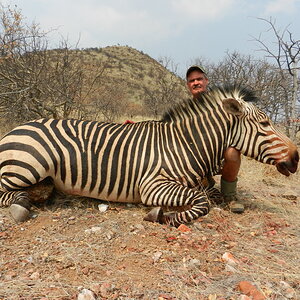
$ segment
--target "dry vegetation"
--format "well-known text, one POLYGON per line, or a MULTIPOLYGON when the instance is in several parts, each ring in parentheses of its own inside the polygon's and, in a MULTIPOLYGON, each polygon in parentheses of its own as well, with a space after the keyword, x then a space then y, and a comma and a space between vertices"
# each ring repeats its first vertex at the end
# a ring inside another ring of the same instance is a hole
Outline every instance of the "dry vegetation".
MULTIPOLYGON (((79 294, 84 288, 92 291, 97 299, 245 299, 237 288, 240 281, 247 281, 253 284, 266 299, 297 299, 300 295, 300 254, 299 249, 300 201, 299 172, 288 179, 277 173, 274 167, 263 165, 244 157, 239 178, 239 194, 246 202, 247 210, 244 214, 236 215, 221 207, 214 207, 207 216, 189 225, 190 232, 183 232, 178 229, 142 221, 144 216, 149 209, 141 205, 127 205, 110 203, 108 211, 102 213, 97 209, 100 202, 56 194, 52 203, 36 208, 32 219, 22 224, 16 224, 11 220, 7 208, 0 211, 1 244, 0 259, 0 299, 77 299, 79 294), (224 253, 231 253, 234 261, 223 259, 224 253)), ((256 296, 252 299, 263 299, 256 296)))

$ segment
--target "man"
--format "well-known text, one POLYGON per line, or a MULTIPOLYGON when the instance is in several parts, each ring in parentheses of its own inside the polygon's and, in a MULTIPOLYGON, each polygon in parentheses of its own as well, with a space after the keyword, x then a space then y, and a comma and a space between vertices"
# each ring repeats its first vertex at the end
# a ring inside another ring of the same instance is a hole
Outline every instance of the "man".
MULTIPOLYGON (((225 202, 229 204, 230 210, 235 213, 240 213, 244 212, 244 206, 238 199, 236 195, 237 177, 239 170, 241 162, 241 156, 239 151, 234 148, 230 147, 224 152, 224 162, 223 166, 221 170, 221 192, 225 202)), ((206 92, 209 81, 206 74, 205 70, 201 67, 197 66, 191 66, 187 71, 186 76, 187 86, 192 95, 196 99, 202 93, 206 92)), ((208 178, 209 182, 214 182, 213 178, 208 178)))

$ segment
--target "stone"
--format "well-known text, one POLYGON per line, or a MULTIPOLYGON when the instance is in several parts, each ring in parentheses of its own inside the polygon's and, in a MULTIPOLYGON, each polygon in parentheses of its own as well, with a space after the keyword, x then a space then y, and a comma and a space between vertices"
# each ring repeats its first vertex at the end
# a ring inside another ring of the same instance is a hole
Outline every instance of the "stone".
POLYGON ((109 206, 110 205, 104 204, 100 204, 98 205, 98 209, 100 212, 104 212, 108 210, 109 206))
POLYGON ((40 278, 40 273, 39 272, 35 272, 30 275, 30 279, 35 280, 41 279, 40 278))
POLYGON ((100 232, 100 234, 103 230, 102 227, 94 226, 96 227, 89 228, 91 229, 87 229, 86 228, 85 233, 91 234, 92 233, 96 233, 100 232))
POLYGON ((225 252, 222 257, 222 260, 227 263, 227 264, 232 266, 238 264, 239 262, 231 253, 227 252, 225 252))
POLYGON ((253 284, 247 281, 240 281, 238 285, 238 289, 244 294, 251 297, 254 300, 263 300, 267 298, 259 291, 258 290, 253 284))
POLYGON ((85 289, 82 289, 78 295, 77 300, 96 300, 95 295, 92 291, 89 290, 84 288, 85 289))
POLYGON ((184 224, 180 224, 180 225, 177 229, 182 232, 190 232, 191 230, 191 228, 190 228, 184 224))
POLYGON ((158 262, 162 255, 162 252, 158 251, 154 253, 152 257, 154 263, 158 262))

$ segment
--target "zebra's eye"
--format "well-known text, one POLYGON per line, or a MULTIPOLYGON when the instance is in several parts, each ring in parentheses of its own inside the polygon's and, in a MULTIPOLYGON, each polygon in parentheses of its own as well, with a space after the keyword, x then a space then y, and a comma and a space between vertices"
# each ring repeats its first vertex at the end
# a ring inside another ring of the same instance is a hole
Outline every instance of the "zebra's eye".
POLYGON ((266 120, 258 122, 264 127, 266 127, 270 125, 269 121, 266 120))

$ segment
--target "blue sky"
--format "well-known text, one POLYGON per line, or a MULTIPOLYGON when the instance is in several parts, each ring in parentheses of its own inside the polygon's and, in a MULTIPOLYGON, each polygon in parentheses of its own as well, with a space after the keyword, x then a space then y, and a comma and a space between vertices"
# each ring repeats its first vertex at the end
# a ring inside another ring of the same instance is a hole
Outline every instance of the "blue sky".
POLYGON ((259 45, 252 40, 253 36, 257 38, 261 32, 265 41, 271 45, 274 40, 274 36, 267 32, 268 24, 256 18, 274 18, 278 29, 283 29, 288 25, 295 39, 300 39, 300 0, 192 0, 153 0, 149 1, 133 0, 0 0, 3 5, 17 5, 28 22, 34 21, 39 24, 43 30, 57 29, 51 38, 53 44, 57 43, 59 33, 74 45, 79 41, 79 48, 102 47, 119 44, 131 46, 148 54, 153 58, 166 57, 171 58, 182 73, 197 58, 203 57, 212 62, 217 62, 225 57, 227 51, 231 52, 237 51, 242 54, 263 58, 264 54, 258 51, 259 45))

